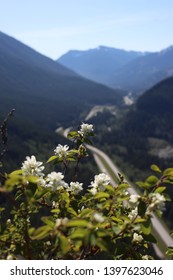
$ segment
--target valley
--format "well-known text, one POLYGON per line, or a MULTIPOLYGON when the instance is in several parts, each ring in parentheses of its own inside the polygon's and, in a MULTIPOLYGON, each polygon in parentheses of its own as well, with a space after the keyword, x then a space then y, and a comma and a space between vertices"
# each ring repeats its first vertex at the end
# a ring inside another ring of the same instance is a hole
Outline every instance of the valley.
MULTIPOLYGON (((112 159, 118 167, 116 172, 115 167, 109 167, 114 174, 120 169, 134 185, 137 180, 142 180, 151 174, 150 166, 155 163, 162 169, 172 167, 173 147, 173 83, 172 72, 173 66, 172 62, 173 48, 168 48, 163 51, 155 53, 128 52, 121 50, 103 47, 85 52, 72 51, 57 61, 45 57, 12 37, 0 32, 0 123, 2 124, 5 117, 11 109, 15 107, 15 114, 8 122, 8 150, 2 159, 2 171, 9 172, 16 168, 20 168, 21 163, 27 155, 35 154, 40 160, 46 162, 52 152, 52 148, 56 147, 58 143, 66 144, 66 140, 61 134, 63 127, 77 127, 83 122, 88 122, 94 125, 96 136, 94 140, 94 145, 112 159)), ((92 154, 94 148, 90 148, 90 163, 84 163, 84 167, 80 169, 82 174, 80 178, 86 186, 91 179, 98 170, 95 164, 92 154)), ((171 202, 167 202, 166 212, 164 214, 164 219, 169 228, 173 227, 172 217, 173 213, 173 207, 171 202)), ((94 150, 94 157, 101 170, 106 169, 104 161, 107 161, 106 166, 110 164, 100 152, 94 150)), ((173 200, 173 190, 168 186, 168 194, 173 200)), ((1 151, 4 145, 0 145, 1 151)))

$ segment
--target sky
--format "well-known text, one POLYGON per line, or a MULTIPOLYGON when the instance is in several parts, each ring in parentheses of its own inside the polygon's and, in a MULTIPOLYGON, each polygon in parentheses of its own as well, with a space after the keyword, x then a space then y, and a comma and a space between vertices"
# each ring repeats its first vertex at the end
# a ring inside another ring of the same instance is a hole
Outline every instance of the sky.
POLYGON ((100 45, 128 50, 143 51, 159 51, 173 44, 173 0, 0 0, 0 31, 1 31, 17 39, 45 55, 53 59, 57 59, 69 50, 85 50, 98 47, 100 45))

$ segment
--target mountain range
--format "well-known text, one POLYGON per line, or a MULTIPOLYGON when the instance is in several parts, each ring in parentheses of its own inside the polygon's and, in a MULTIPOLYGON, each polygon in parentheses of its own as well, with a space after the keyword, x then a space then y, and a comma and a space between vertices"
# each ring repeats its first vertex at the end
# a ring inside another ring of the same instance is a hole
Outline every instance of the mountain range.
MULTIPOLYGON (((0 123, 9 111, 15 107, 15 116, 11 122, 12 126, 9 134, 13 142, 10 145, 13 156, 13 161, 17 161, 22 159, 28 154, 33 153, 40 143, 51 144, 51 139, 55 139, 54 132, 58 126, 68 126, 73 124, 78 125, 82 120, 82 115, 89 110, 92 106, 100 104, 112 104, 117 105, 121 103, 123 92, 114 90, 105 86, 83 78, 74 72, 47 57, 40 54, 34 50, 15 39, 1 32, 0 33, 0 119, 0 123)), ((40 148, 44 145, 40 144, 40 148)))
POLYGON ((107 87, 85 79, 81 77, 72 71, 50 59, 42 55, 18 41, 0 32, 0 101, 3 106, 3 110, 6 111, 11 107, 15 107, 17 112, 30 119, 37 119, 37 122, 48 123, 49 126, 55 126, 55 122, 63 122, 72 118, 78 117, 85 107, 94 104, 108 102, 115 103, 119 101, 120 93, 107 87))
POLYGON ((116 73, 117 69, 122 67, 134 59, 144 54, 142 52, 128 51, 130 52, 124 50, 113 48, 103 46, 99 46, 98 48, 87 50, 89 51, 84 51, 72 50, 61 56, 57 61, 70 69, 72 69, 77 73, 87 78, 110 86, 110 79, 113 73, 116 73))
POLYGON ((118 88, 123 89, 134 92, 140 94, 160 81, 168 77, 173 75, 173 48, 172 46, 159 52, 143 52, 127 51, 119 49, 105 47, 101 46, 101 47, 94 49, 86 51, 70 51, 60 57, 57 61, 63 65, 73 70, 77 73, 83 76, 107 85, 114 88, 118 88))

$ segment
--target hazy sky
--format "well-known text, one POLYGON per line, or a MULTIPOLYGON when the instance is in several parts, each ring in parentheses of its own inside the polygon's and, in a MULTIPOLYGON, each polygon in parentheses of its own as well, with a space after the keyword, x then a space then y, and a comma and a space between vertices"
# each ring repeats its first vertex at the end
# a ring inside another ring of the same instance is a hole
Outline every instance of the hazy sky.
POLYGON ((173 44, 173 0, 0 0, 0 30, 5 33, 12 36, 42 53, 56 60, 61 55, 71 49, 83 50, 96 47, 102 45, 130 50, 149 51, 157 51, 167 47, 173 44))

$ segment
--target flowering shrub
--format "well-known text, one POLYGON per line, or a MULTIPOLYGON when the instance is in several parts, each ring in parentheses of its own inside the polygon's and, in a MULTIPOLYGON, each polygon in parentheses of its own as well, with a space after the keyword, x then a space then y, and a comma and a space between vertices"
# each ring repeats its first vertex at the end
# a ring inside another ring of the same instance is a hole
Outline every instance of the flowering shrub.
MULTIPOLYGON (((152 234, 151 219, 154 212, 160 215, 164 209, 167 198, 163 193, 165 189, 163 183, 173 183, 173 169, 168 169, 163 172, 155 165, 152 166, 153 171, 157 172, 160 176, 151 176, 144 182, 138 182, 138 184, 143 190, 143 195, 130 195, 128 191, 129 185, 121 175, 118 183, 115 188, 111 185, 109 176, 103 173, 96 175, 84 194, 83 183, 77 181, 77 175, 73 177, 69 185, 66 181, 65 170, 63 175, 58 169, 59 163, 63 163, 66 171, 71 161, 76 163, 75 172, 80 161, 87 156, 87 152, 84 143, 91 143, 90 139, 94 134, 92 125, 83 123, 79 131, 71 131, 68 136, 72 141, 72 147, 59 145, 54 150, 54 154, 48 159, 47 164, 56 166, 57 171, 53 171, 48 174, 44 173, 45 168, 42 162, 38 161, 34 155, 26 158, 22 165, 20 170, 16 170, 9 174, 4 174, 0 189, 0 191, 10 202, 10 210, 5 207, 0 208, 1 216, 0 239, 0 258, 3 259, 154 259, 150 254, 151 244, 157 242, 155 238, 152 234)), ((168 252, 170 256, 172 251, 171 247, 168 252)))

